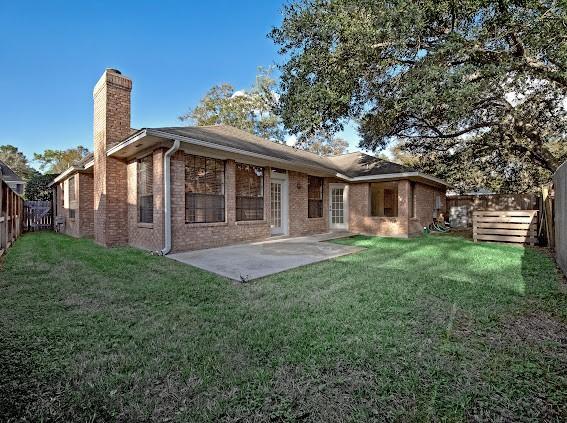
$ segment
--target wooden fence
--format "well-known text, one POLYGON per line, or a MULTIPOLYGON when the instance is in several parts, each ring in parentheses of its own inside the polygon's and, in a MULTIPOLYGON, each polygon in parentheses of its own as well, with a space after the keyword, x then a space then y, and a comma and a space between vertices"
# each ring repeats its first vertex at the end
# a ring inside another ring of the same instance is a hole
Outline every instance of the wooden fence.
POLYGON ((558 264, 565 274, 567 275, 567 161, 559 167, 554 176, 553 181, 555 195, 554 202, 555 242, 556 259, 558 264))
POLYGON ((26 201, 24 204, 24 230, 27 231, 49 230, 53 229, 53 210, 51 201, 26 201))
POLYGON ((23 210, 23 201, 22 197, 10 188, 2 178, 0 174, 0 256, 6 251, 21 234, 23 230, 22 220, 23 210))
POLYGON ((508 210, 539 210, 539 196, 535 194, 492 194, 488 195, 469 195, 447 196, 447 208, 449 212, 449 218, 452 227, 471 227, 473 223, 473 212, 479 210, 485 211, 508 210))
POLYGON ((537 233, 538 219, 537 221, 538 210, 517 210, 513 211, 475 211, 473 214, 473 238, 475 242, 480 241, 513 242, 511 243, 528 243, 531 245, 535 245, 537 238, 537 233))

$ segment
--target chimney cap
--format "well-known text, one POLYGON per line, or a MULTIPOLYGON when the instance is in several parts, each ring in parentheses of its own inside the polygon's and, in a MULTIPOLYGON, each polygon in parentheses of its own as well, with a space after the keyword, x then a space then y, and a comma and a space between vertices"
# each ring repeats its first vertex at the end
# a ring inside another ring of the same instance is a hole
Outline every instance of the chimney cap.
POLYGON ((116 75, 120 75, 123 73, 119 70, 114 68, 106 68, 106 72, 111 73, 118 74, 116 75))

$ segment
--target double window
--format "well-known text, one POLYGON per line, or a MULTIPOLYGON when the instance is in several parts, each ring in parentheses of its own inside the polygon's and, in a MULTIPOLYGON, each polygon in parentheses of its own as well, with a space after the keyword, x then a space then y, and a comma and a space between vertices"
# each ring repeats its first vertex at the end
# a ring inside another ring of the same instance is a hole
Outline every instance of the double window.
POLYGON ((138 222, 143 223, 153 223, 153 156, 150 155, 138 160, 137 165, 137 189, 138 211, 138 222))
POLYGON ((371 200, 370 209, 371 216, 384 217, 398 217, 398 182, 386 182, 384 183, 370 183, 370 194, 371 200))
POLYGON ((260 167, 245 164, 237 163, 235 176, 236 182, 236 220, 240 221, 263 220, 264 216, 264 169, 260 167))
POLYGON ((186 207, 185 214, 187 223, 202 223, 225 222, 225 168, 224 161, 216 159, 186 154, 185 157, 185 185, 186 207))
POLYGON ((308 179, 308 218, 319 218, 323 217, 323 179, 319 177, 309 176, 308 179))

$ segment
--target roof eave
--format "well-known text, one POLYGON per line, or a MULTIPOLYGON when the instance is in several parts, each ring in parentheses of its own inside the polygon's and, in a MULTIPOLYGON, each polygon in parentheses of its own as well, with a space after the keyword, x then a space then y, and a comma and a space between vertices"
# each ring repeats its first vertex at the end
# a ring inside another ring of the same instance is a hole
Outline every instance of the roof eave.
MULTIPOLYGON (((118 144, 107 151, 107 155, 111 156, 116 154, 120 151, 147 136, 153 136, 157 138, 164 139, 172 141, 177 140, 190 144, 221 151, 260 159, 276 163, 280 165, 287 166, 293 165, 293 162, 258 153, 248 151, 232 147, 223 146, 194 138, 170 133, 148 128, 144 128, 118 144)), ((310 169, 319 173, 323 173, 329 176, 334 176, 335 170, 326 168, 321 166, 312 166, 302 163, 298 166, 309 170, 310 169)))
POLYGON ((416 171, 417 172, 407 172, 393 173, 377 175, 367 175, 363 176, 351 177, 338 173, 335 175, 339 178, 344 179, 350 182, 368 182, 375 181, 396 179, 407 178, 420 178, 434 183, 440 185, 451 187, 447 182, 439 178, 416 171))

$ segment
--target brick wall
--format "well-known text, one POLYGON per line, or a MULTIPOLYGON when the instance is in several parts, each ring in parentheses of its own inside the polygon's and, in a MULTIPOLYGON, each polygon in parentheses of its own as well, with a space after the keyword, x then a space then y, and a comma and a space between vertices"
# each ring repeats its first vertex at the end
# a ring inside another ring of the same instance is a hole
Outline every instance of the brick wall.
POLYGON ((446 199, 445 190, 416 182, 414 190, 414 197, 415 217, 409 219, 409 235, 416 235, 422 233, 424 226, 427 226, 432 223, 434 207, 435 207, 435 192, 439 193, 441 200, 441 213, 446 214, 446 199))
POLYGON ((94 104, 94 126, 93 131, 94 145, 94 233, 96 242, 108 246, 126 244, 128 240, 128 231, 123 227, 128 218, 127 192, 127 168, 126 163, 118 159, 105 156, 107 149, 113 146, 125 138, 130 134, 130 96, 132 85, 131 80, 111 70, 106 70, 96 85, 93 92, 94 104))
POLYGON ((185 161, 183 152, 179 151, 172 157, 171 164, 172 190, 172 252, 215 247, 243 242, 266 239, 270 236, 269 218, 270 214, 270 169, 266 168, 264 174, 264 219, 260 221, 253 221, 237 222, 235 210, 235 162, 231 160, 226 160, 225 173, 225 222, 213 223, 199 223, 189 224, 185 223, 185 161))
POLYGON ((363 183, 351 184, 349 188, 349 230, 353 232, 372 235, 391 236, 395 236, 404 237, 408 236, 408 213, 409 181, 405 180, 401 180, 398 184, 398 217, 381 217, 371 216, 370 209, 370 183, 363 183))
POLYGON ((77 216, 79 220, 79 236, 84 237, 94 237, 94 213, 93 204, 94 200, 93 193, 93 188, 94 179, 92 174, 84 173, 80 173, 76 175, 78 180, 77 189, 77 193, 78 203, 77 216))
POLYGON ((289 193, 289 232, 290 236, 296 236, 320 233, 324 233, 329 231, 328 222, 328 204, 329 178, 325 178, 323 184, 323 218, 308 218, 308 175, 303 173, 289 171, 288 173, 289 193))
POLYGON ((57 184, 57 205, 56 216, 65 218, 65 223, 63 233, 76 237, 92 237, 94 226, 93 191, 93 178, 92 174, 82 173, 77 173, 62 181, 57 184), (69 179, 74 179, 75 183, 75 200, 71 200, 69 186, 69 179), (70 209, 75 209, 75 218, 70 218, 70 209))
POLYGON ((77 179, 75 174, 66 179, 59 184, 60 188, 63 192, 61 214, 65 219, 65 224, 63 232, 68 235, 76 237, 80 237, 79 224, 78 196, 77 189, 77 179), (70 187, 70 179, 75 179, 75 194, 76 192, 75 200, 71 200, 69 185, 70 187), (75 218, 70 217, 70 209, 75 209, 75 218))
POLYGON ((137 159, 128 163, 127 168, 128 202, 128 222, 129 244, 136 247, 153 251, 160 251, 164 246, 164 208, 163 185, 163 161, 164 149, 158 149, 150 153, 153 157, 153 223, 139 223, 138 213, 137 186, 137 159))

